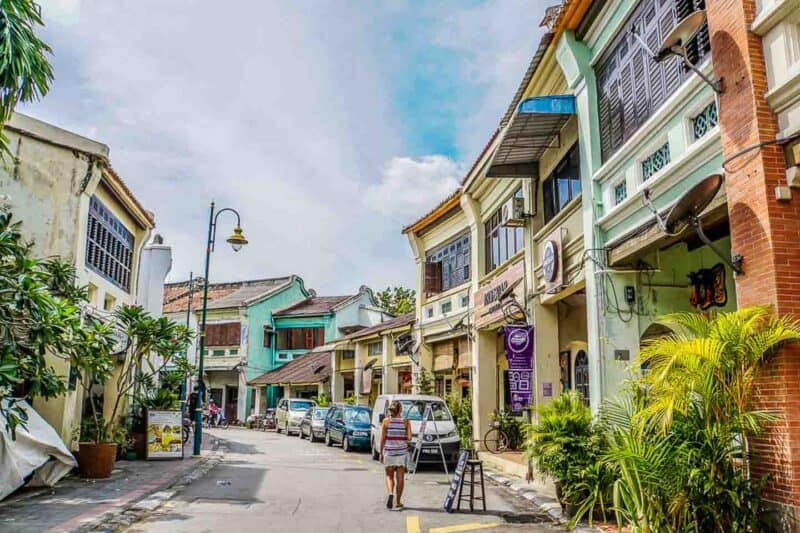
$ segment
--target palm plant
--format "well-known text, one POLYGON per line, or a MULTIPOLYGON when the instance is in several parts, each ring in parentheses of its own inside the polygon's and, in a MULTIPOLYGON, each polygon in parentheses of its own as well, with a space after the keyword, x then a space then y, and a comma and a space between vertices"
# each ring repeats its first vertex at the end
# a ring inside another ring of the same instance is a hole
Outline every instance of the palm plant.
MULTIPOLYGON (((36 101, 48 92, 53 76, 52 68, 46 56, 52 52, 51 48, 35 34, 35 28, 43 25, 40 6, 35 0, 0 0, 0 129, 9 120, 18 102, 36 101)), ((0 153, 8 152, 7 139, 4 134, 0 134, 0 153)))

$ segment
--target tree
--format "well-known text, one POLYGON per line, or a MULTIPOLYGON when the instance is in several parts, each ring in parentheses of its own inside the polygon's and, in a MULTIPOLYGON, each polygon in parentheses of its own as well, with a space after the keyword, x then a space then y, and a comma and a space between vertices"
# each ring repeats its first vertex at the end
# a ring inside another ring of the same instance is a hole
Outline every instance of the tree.
MULTIPOLYGON (((130 343, 126 357, 118 374, 113 381, 116 397, 110 413, 100 413, 94 399, 90 400, 93 422, 86 426, 81 438, 87 438, 97 443, 113 441, 117 436, 120 428, 124 423, 122 414, 129 398, 138 399, 132 407, 139 410, 142 400, 153 400, 153 397, 144 397, 147 392, 143 390, 149 384, 153 384, 168 367, 184 377, 194 370, 185 355, 193 333, 184 325, 179 324, 165 317, 154 318, 140 306, 122 306, 114 313, 116 319, 124 329, 130 343)), ((108 381, 111 377, 110 373, 101 376, 95 375, 97 381, 108 381)), ((88 375, 83 385, 88 389, 91 385, 88 375)), ((170 392, 163 389, 161 400, 170 392)), ((142 413, 133 413, 135 417, 142 413)))
POLYGON ((429 395, 433 394, 434 390, 433 380, 430 372, 423 367, 421 367, 417 376, 417 388, 418 394, 425 395, 429 395))
POLYGON ((411 289, 407 289, 401 286, 392 287, 394 288, 389 287, 375 294, 381 308, 388 313, 394 316, 398 316, 409 313, 414 312, 416 303, 415 295, 415 291, 411 289))
MULTIPOLYGON (((35 0, 0 0, 0 129, 4 127, 11 116, 18 102, 28 102, 38 100, 48 92, 53 78, 53 70, 45 54, 51 54, 52 50, 45 42, 38 38, 34 30, 39 26, 44 26, 39 5, 35 0)), ((0 151, 8 154, 8 141, 4 134, 0 134, 0 151)))
POLYGON ((6 429, 14 437, 17 426, 24 426, 27 418, 22 402, 38 397, 52 398, 64 393, 67 388, 67 377, 59 374, 48 359, 48 354, 64 360, 78 377, 88 374, 104 375, 111 371, 112 364, 108 355, 113 343, 110 326, 94 322, 85 322, 80 309, 86 301, 86 289, 76 286, 75 269, 61 260, 38 260, 31 257, 31 244, 25 241, 20 231, 20 223, 12 223, 12 213, 0 212, 0 417, 5 420, 6 429))

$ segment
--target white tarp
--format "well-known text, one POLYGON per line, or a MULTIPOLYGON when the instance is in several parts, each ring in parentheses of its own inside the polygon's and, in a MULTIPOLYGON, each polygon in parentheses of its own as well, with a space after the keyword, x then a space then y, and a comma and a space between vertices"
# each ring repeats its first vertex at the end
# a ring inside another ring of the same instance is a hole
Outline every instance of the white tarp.
POLYGON ((26 424, 27 428, 17 427, 16 432, 16 439, 12 440, 11 436, 5 428, 6 422, 4 415, 0 415, 0 501, 28 482, 28 486, 52 486, 77 466, 77 462, 57 433, 34 409, 24 404, 28 417, 26 424))

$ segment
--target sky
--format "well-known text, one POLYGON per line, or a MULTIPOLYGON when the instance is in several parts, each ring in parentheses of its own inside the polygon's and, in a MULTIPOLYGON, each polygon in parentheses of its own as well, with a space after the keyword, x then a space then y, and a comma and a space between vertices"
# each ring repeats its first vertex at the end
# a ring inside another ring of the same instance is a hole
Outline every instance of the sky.
POLYGON ((390 285, 415 286, 413 255, 401 228, 423 215, 454 190, 498 124, 543 33, 539 25, 546 2, 539 0, 453 1, 260 0, 219 2, 179 0, 41 0, 46 27, 40 34, 53 47, 54 85, 46 98, 18 110, 109 145, 112 164, 146 208, 155 213, 157 230, 173 248, 173 267, 168 280, 179 281, 202 272, 210 201, 238 210, 249 245, 236 254, 224 242, 236 222, 229 212, 219 217, 218 241, 209 276, 213 282, 298 274, 320 294, 352 294, 363 284, 379 289, 390 285))

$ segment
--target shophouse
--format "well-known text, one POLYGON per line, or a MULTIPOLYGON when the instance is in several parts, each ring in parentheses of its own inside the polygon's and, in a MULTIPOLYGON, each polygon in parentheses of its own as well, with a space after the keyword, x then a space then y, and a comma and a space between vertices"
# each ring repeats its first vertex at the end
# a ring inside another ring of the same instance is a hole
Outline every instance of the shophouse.
MULTIPOLYGON (((208 294, 204 354, 204 377, 209 397, 222 407, 228 420, 245 420, 255 400, 253 393, 247 386, 248 375, 260 375, 272 365, 271 338, 271 310, 285 307, 287 303, 305 300, 308 295, 301 278, 291 275, 282 277, 236 282, 209 284, 208 294)), ((189 282, 168 284, 165 295, 164 312, 176 320, 185 321, 189 304, 189 282)), ((202 308, 202 282, 193 282, 192 287, 192 311, 189 315, 190 323, 199 324, 202 308)))
POLYGON ((404 229, 415 257, 417 276, 416 328, 417 354, 421 367, 433 372, 436 395, 443 397, 454 393, 460 396, 470 394, 470 385, 472 378, 472 349, 470 327, 470 312, 472 308, 473 248, 472 234, 465 214, 461 206, 461 193, 460 188, 428 214, 404 229))
MULTIPOLYGON (((270 344, 272 357, 272 369, 276 369, 314 350, 330 343, 341 336, 362 328, 377 324, 389 316, 379 308, 372 291, 363 285, 356 294, 340 296, 318 296, 312 292, 309 296, 291 305, 271 313, 271 322, 265 325, 270 334, 264 342, 270 344)), ((265 407, 272 407, 287 393, 283 386, 273 383, 267 383, 268 378, 261 379, 251 378, 251 383, 261 392, 264 385, 268 385, 264 391, 266 395, 265 407)), ((310 397, 318 394, 318 386, 314 382, 305 387, 297 386, 290 388, 293 394, 303 397, 310 397)))
POLYGON ((412 390, 412 376, 413 362, 416 357, 411 348, 413 344, 413 329, 415 314, 410 313, 399 317, 386 319, 385 321, 344 336, 329 344, 332 373, 331 393, 334 401, 342 401, 352 396, 358 404, 372 407, 378 395, 395 393, 410 394, 412 390))
MULTIPOLYGON (((95 320, 113 321, 112 312, 120 305, 142 304, 151 311, 171 264, 171 251, 158 240, 147 248, 155 223, 153 214, 143 207, 109 162, 109 148, 105 145, 16 112, 4 129, 14 156, 0 171, 0 188, 6 197, 4 201, 23 225, 23 232, 33 243, 33 255, 40 257, 58 257, 75 265, 78 284, 87 286, 89 299, 85 312, 95 320)), ((56 430, 66 442, 71 442, 74 429, 79 426, 86 392, 77 384, 77 376, 63 359, 54 355, 47 361, 60 375, 69 376, 69 390, 65 395, 45 401, 35 398, 34 407, 56 430)), ((108 411, 116 399, 114 378, 104 386, 97 383, 90 391, 103 411, 108 411)), ((121 369, 126 351, 121 342, 116 373, 121 369)))
MULTIPOLYGON (((588 395, 595 411, 605 399, 618 394, 626 378, 639 370, 634 365, 642 340, 664 333, 663 327, 653 322, 667 312, 736 308, 736 297, 725 184, 722 179, 723 160, 716 87, 688 68, 674 54, 655 55, 676 23, 703 5, 697 2, 644 0, 637 2, 584 3, 567 5, 558 28, 557 56, 570 90, 574 93, 579 126, 579 168, 584 190, 582 206, 583 229, 586 240, 583 274, 586 281, 588 351, 588 395), (686 195, 709 194, 709 202, 698 219, 699 232, 685 226, 665 228, 666 214, 686 195), (701 183, 702 191, 690 189, 701 183)), ((712 56, 707 27, 703 26, 687 46, 687 57, 707 78, 713 78, 712 56)))

